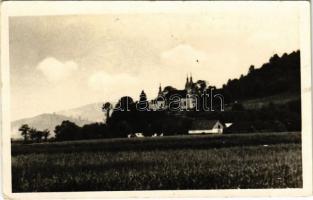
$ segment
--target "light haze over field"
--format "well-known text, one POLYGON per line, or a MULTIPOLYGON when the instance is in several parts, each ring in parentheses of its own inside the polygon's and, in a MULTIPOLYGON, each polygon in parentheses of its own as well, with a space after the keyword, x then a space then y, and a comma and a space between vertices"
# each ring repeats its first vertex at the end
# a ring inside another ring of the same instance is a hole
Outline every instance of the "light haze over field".
POLYGON ((205 12, 174 13, 166 12, 161 14, 151 13, 130 13, 94 15, 11 17, 9 22, 10 36, 11 107, 12 120, 28 117, 43 113, 48 113, 71 108, 95 102, 116 101, 122 96, 130 96, 137 100, 142 88, 146 92, 148 99, 156 98, 159 82, 164 86, 170 85, 179 89, 183 89, 186 79, 186 74, 191 72, 194 80, 202 79, 208 81, 210 85, 220 87, 230 78, 237 78, 242 74, 246 74, 250 65, 258 67, 269 59, 275 53, 280 55, 285 52, 289 53, 300 48, 299 43, 299 8, 276 3, 277 6, 264 6, 254 7, 244 6, 233 9, 229 7, 225 8, 212 6, 205 12))

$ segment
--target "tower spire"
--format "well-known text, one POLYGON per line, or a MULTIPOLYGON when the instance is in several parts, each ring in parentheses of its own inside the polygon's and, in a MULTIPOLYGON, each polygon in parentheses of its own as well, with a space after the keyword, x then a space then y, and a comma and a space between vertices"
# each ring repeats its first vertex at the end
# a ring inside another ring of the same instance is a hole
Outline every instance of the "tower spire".
POLYGON ((187 74, 185 86, 185 90, 186 89, 189 87, 189 83, 188 72, 187 74))
POLYGON ((160 96, 162 94, 162 90, 161 83, 159 85, 159 90, 158 95, 160 96))

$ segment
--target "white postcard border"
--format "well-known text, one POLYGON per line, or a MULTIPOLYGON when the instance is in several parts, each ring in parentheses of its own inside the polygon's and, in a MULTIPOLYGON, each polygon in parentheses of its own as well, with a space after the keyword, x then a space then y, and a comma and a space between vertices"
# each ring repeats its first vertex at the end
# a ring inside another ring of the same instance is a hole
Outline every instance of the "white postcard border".
POLYGON ((279 1, 201 1, 183 2, 179 1, 169 2, 143 2, 139 1, 129 2, 90 2, 68 1, 66 2, 2 2, 1 13, 1 80, 2 84, 1 97, 1 133, 2 138, 1 142, 2 158, 3 160, 2 165, 3 189, 4 197, 15 199, 61 199, 108 198, 157 197, 161 198, 170 197, 225 197, 248 196, 304 196, 312 194, 312 123, 311 90, 311 67, 310 28, 310 3, 307 1, 287 1, 283 2, 279 1), (112 13, 117 12, 153 12, 157 13, 168 12, 187 12, 194 9, 202 10, 212 5, 226 5, 231 8, 235 9, 238 4, 250 6, 281 6, 282 4, 290 6, 298 6, 300 15, 300 25, 299 29, 300 33, 301 53, 301 82, 302 116, 302 148, 303 170, 303 188, 299 189, 254 189, 188 190, 143 191, 93 192, 64 192, 20 193, 12 193, 11 188, 11 155, 10 132, 10 88, 9 84, 10 80, 9 65, 9 16, 16 16, 65 15, 82 14, 100 14, 106 12, 112 13))

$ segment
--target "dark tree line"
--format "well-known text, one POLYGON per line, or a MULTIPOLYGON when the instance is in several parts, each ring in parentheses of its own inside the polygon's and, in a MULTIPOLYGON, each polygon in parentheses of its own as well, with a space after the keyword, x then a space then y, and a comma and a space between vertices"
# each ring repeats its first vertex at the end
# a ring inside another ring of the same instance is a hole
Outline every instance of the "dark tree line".
POLYGON ((108 130, 106 124, 102 123, 94 123, 85 125, 81 127, 70 121, 63 121, 61 124, 56 126, 54 131, 55 133, 55 138, 57 141, 70 140, 94 139, 103 138, 112 138, 112 136, 108 130))
POLYGON ((30 142, 35 142, 39 143, 43 141, 47 141, 50 134, 50 131, 46 129, 42 131, 36 129, 26 124, 24 124, 19 128, 19 132, 20 130, 22 137, 23 135, 24 141, 25 143, 30 142))
POLYGON ((231 122, 234 124, 223 131, 226 133, 242 133, 265 132, 273 132, 296 131, 301 130, 301 109, 298 101, 294 101, 281 105, 276 105, 271 103, 261 109, 255 110, 246 110, 242 107, 225 112, 191 112, 189 111, 177 113, 171 113, 166 111, 152 112, 143 112, 132 110, 128 112, 117 111, 113 112, 112 116, 108 119, 107 124, 101 123, 95 123, 86 125, 80 127, 69 121, 64 121, 55 128, 55 136, 57 141, 70 140, 106 138, 125 138, 129 134, 133 134, 138 132, 142 133, 146 136, 150 136, 154 134, 175 135, 187 134, 193 121, 199 119, 218 119, 222 122, 231 122))
MULTIPOLYGON (((55 127, 55 140, 67 140, 92 139, 99 138, 114 138, 125 137, 129 134, 140 132, 147 136, 151 136, 155 133, 167 135, 183 134, 187 134, 191 126, 192 121, 199 119, 210 119, 214 120, 218 119, 223 122, 231 122, 234 124, 225 130, 226 133, 242 133, 280 131, 297 131, 301 130, 301 109, 300 86, 300 50, 289 54, 284 54, 280 57, 276 54, 270 58, 269 62, 262 65, 262 67, 257 69, 252 65, 249 69, 247 75, 243 75, 238 79, 229 80, 220 90, 213 86, 207 86, 206 82, 202 80, 195 82, 193 87, 198 97, 205 93, 210 93, 211 88, 215 90, 215 93, 223 94, 225 103, 231 105, 231 109, 223 112, 218 111, 220 107, 214 107, 215 112, 208 112, 198 108, 201 111, 172 112, 167 110, 157 111, 140 111, 142 107, 146 107, 148 103, 146 94, 142 91, 139 97, 139 101, 135 102, 131 97, 123 96, 115 106, 105 102, 102 108, 106 117, 106 123, 96 123, 85 125, 81 128, 71 121, 64 121, 59 125, 55 127), (287 103, 278 105, 271 103, 260 108, 256 109, 248 110, 240 102, 251 99, 261 98, 274 95, 283 93, 289 93, 298 98, 287 103)), ((40 142, 42 139, 42 132, 33 130, 27 126, 23 125, 20 129, 25 141, 29 138, 34 141, 40 142)), ((177 93, 178 90, 170 86, 166 86, 163 91, 168 95, 165 98, 171 94, 177 93)), ((202 99, 198 99, 199 104, 203 104, 202 99)), ((217 99, 214 105, 220 105, 217 99)))
POLYGON ((262 65, 261 68, 257 69, 252 65, 249 69, 248 74, 244 76, 243 75, 238 79, 231 79, 225 84, 223 86, 219 91, 224 96, 226 103, 242 100, 264 97, 286 92, 289 92, 300 96, 300 50, 288 54, 284 54, 280 57, 276 54, 269 59, 269 62, 262 65))
MULTIPOLYGON (((148 135, 154 132, 161 132, 167 135, 176 134, 183 134, 187 133, 192 121, 200 118, 207 119, 218 119, 224 122, 233 122, 234 125, 225 130, 227 133, 250 132, 281 131, 297 131, 301 130, 301 108, 300 85, 300 50, 289 54, 283 54, 281 58, 276 54, 268 60, 270 61, 257 70, 254 66, 250 66, 247 76, 242 75, 239 79, 230 80, 222 88, 217 89, 213 86, 207 87, 206 82, 201 80, 197 81, 194 86, 196 92, 199 96, 205 92, 209 93, 212 88, 217 93, 223 94, 225 103, 231 103, 231 109, 224 112, 218 112, 220 109, 219 99, 213 99, 214 112, 200 112, 203 110, 192 112, 180 112, 172 113, 168 111, 146 112, 139 112, 134 109, 136 103, 129 97, 123 97, 120 101, 121 108, 125 110, 127 109, 131 112, 114 112, 111 118, 108 122, 114 132, 118 133, 122 138, 126 133, 137 132, 142 132, 148 135), (288 92, 292 95, 296 100, 283 104, 276 105, 271 103, 260 108, 249 110, 244 107, 240 102, 251 99, 261 98, 288 92), (127 104, 132 105, 127 108, 122 107, 127 104)), ((164 88, 168 96, 174 93, 178 90, 170 86, 164 88)), ((146 96, 141 93, 140 100, 146 101, 146 96)), ((202 99, 198 99, 199 105, 203 104, 202 99)))
POLYGON ((196 118, 211 119, 218 119, 224 122, 232 122, 233 125, 225 129, 225 133, 242 133, 265 132, 273 132, 296 131, 301 131, 301 104, 300 99, 279 105, 271 103, 259 109, 252 110, 248 110, 244 108, 241 104, 234 104, 233 109, 228 111, 222 112, 189 112, 186 114, 189 118, 198 119, 196 118))

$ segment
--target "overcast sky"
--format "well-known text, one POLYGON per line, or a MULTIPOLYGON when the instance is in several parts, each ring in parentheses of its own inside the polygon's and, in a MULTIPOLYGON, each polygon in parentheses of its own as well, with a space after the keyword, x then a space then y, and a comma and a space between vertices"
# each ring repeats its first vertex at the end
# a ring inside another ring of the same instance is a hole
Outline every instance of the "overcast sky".
POLYGON ((213 9, 203 12, 150 14, 146 13, 137 14, 133 13, 95 15, 15 17, 11 17, 9 22, 10 36, 11 107, 13 120, 75 107, 95 102, 116 101, 119 97, 127 95, 137 100, 141 90, 144 89, 149 99, 154 98, 157 94, 159 83, 163 86, 171 85, 179 89, 184 87, 187 73, 192 73, 194 80, 207 80, 209 84, 219 87, 230 78, 237 78, 242 74, 246 74, 251 63, 257 67, 266 62, 275 53, 280 55, 285 52, 289 53, 299 48, 299 20, 298 9, 282 5, 271 8, 267 7, 253 8, 246 7, 238 9, 213 9))

